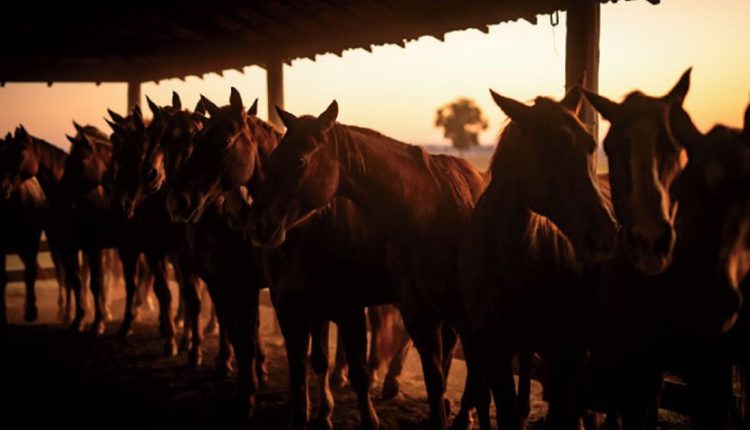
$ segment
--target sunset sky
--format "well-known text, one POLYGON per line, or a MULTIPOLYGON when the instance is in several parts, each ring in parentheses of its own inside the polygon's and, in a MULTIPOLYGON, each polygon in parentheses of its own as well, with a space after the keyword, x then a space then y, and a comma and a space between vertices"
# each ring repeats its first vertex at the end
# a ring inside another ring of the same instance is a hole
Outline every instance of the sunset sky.
MULTIPOLYGON (((565 41, 565 16, 561 13, 559 26, 551 27, 549 16, 540 16, 538 26, 522 21, 491 26, 489 34, 471 30, 448 33, 444 43, 428 36, 409 43, 404 48, 389 45, 374 48, 372 54, 360 49, 345 51, 342 58, 332 55, 317 56, 316 60, 297 60, 285 68, 285 107, 296 114, 319 113, 335 98, 339 101, 341 122, 373 128, 398 139, 414 143, 447 143, 433 126, 435 111, 439 106, 458 97, 475 98, 491 125, 479 140, 487 145, 492 143, 505 117, 491 101, 488 88, 521 100, 529 100, 538 95, 563 96, 565 41)), ((651 94, 663 94, 687 67, 693 66, 693 84, 685 106, 703 130, 718 122, 738 126, 750 95, 750 0, 664 0, 657 7, 641 0, 602 6, 600 92, 617 100, 635 87, 651 94)), ((108 131, 102 118, 107 107, 124 113, 126 102, 125 84, 55 84, 49 89, 46 84, 8 84, 0 92, 0 129, 3 133, 23 122, 31 133, 66 147, 65 133, 73 133, 71 120, 93 124, 108 131)), ((245 68, 244 73, 229 71, 222 76, 216 74, 144 84, 143 91, 159 103, 168 104, 172 90, 179 91, 186 105, 193 106, 201 92, 219 104, 227 104, 230 86, 237 86, 248 104, 256 97, 260 98, 260 116, 266 117, 265 70, 255 66, 245 68)))

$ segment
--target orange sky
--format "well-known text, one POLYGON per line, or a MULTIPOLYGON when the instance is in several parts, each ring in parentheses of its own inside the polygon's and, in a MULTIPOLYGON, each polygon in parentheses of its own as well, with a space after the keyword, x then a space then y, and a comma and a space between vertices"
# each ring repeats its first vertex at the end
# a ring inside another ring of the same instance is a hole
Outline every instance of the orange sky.
MULTIPOLYGON (((563 92, 565 47, 564 13, 560 15, 562 25, 552 28, 548 16, 541 16, 536 27, 524 21, 491 26, 489 35, 473 30, 448 33, 444 43, 428 36, 407 44, 406 49, 395 46, 376 47, 371 54, 361 49, 346 51, 342 57, 331 55, 318 56, 315 61, 298 60, 285 67, 285 87, 286 109, 296 113, 320 113, 334 97, 340 102, 340 121, 373 128, 399 139, 415 143, 443 143, 442 135, 433 126, 435 111, 440 105, 461 96, 475 98, 492 125, 481 137, 482 143, 492 143, 505 117, 490 99, 487 89, 492 88, 505 95, 528 101, 537 95, 561 96, 563 92)), ((636 87, 653 94, 665 93, 684 69, 693 65, 693 86, 685 104, 700 128, 705 129, 718 122, 738 126, 750 96, 750 0, 664 0, 657 7, 640 0, 602 6, 600 92, 617 100, 636 87)), ((125 84, 54 84, 50 89, 44 84, 9 84, 0 89, 0 131, 5 132, 22 122, 34 134, 66 147, 65 132, 72 133, 71 118, 106 129, 102 118, 107 107, 123 113, 126 102, 125 84)), ((201 92, 219 104, 227 103, 230 85, 239 88, 248 105, 253 97, 260 97, 260 115, 266 117, 265 70, 249 66, 243 73, 230 71, 221 76, 215 74, 143 85, 143 92, 159 103, 169 103, 171 90, 178 90, 187 105, 195 104, 201 92)))

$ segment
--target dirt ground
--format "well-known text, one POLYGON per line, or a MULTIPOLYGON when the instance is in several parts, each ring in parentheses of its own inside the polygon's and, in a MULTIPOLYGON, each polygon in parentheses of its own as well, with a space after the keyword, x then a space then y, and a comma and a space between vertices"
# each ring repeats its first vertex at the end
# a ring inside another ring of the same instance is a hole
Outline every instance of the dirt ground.
MULTIPOLYGON (((216 335, 207 336, 206 364, 198 369, 188 369, 184 353, 169 359, 162 358, 155 313, 147 310, 137 325, 133 336, 124 340, 115 335, 122 310, 122 293, 114 290, 112 308, 115 317, 104 336, 97 338, 92 335, 71 333, 57 320, 57 288, 52 282, 42 282, 38 287, 41 320, 31 325, 22 322, 23 295, 22 286, 14 284, 8 287, 8 309, 11 326, 0 339, 0 413, 6 423, 19 423, 11 427, 39 428, 52 424, 65 428, 73 424, 77 429, 100 428, 154 428, 160 426, 195 428, 204 424, 215 428, 284 429, 288 418, 286 361, 282 340, 275 332, 272 309, 262 308, 262 330, 267 345, 270 381, 260 394, 257 415, 250 421, 238 419, 234 411, 234 383, 232 378, 220 378, 213 372, 212 362, 217 350, 216 335)), ((374 404, 379 414, 382 429, 420 429, 427 414, 424 386, 417 354, 412 350, 408 358, 402 381, 402 392, 397 398, 386 401, 380 398, 380 383, 373 387, 374 404)), ((334 426, 340 429, 355 429, 359 422, 355 396, 349 387, 334 390, 335 403, 334 426)), ((462 392, 465 367, 462 361, 455 359, 448 385, 448 395, 455 413, 462 392)), ((541 385, 533 382, 532 414, 528 424, 529 429, 542 428, 546 404, 541 401, 541 385)), ((662 413, 662 429, 689 428, 689 422, 676 414, 662 413)), ((311 402, 314 414, 317 395, 314 375, 311 373, 311 402)), ((331 348, 336 344, 332 336, 331 348)))

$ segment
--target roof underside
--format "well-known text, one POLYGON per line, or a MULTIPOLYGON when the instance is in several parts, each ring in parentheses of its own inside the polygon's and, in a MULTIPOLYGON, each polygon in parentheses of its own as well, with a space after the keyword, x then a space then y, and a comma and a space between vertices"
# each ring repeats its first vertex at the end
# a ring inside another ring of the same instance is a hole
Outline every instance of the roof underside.
MULTIPOLYGON (((281 59, 285 61, 328 53, 340 54, 343 50, 357 48, 371 49, 373 45, 398 44, 427 35, 442 39, 446 32, 470 28, 487 31, 487 26, 507 21, 524 19, 535 23, 537 15, 565 9, 569 1, 590 1, 586 0, 221 0, 171 0, 159 1, 131 0, 122 2, 94 1, 5 0, 0 36, 2 59, 0 66, 0 81, 79 81, 100 82, 123 81, 153 81, 197 75, 254 65, 264 66, 267 61, 281 59)), ((647 0, 655 5, 660 0, 647 0)))

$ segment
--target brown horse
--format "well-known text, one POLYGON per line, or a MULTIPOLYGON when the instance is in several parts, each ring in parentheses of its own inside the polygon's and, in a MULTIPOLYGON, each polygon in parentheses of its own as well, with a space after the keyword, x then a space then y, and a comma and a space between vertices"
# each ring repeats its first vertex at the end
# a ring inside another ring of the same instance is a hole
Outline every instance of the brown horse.
POLYGON ((737 290, 719 286, 711 282, 698 283, 686 266, 684 257, 695 252, 674 233, 674 218, 679 218, 684 225, 686 217, 676 210, 678 202, 669 193, 669 189, 681 170, 680 153, 683 143, 677 138, 669 119, 673 112, 679 112, 689 88, 690 74, 689 69, 664 97, 651 97, 639 92, 630 93, 623 103, 617 103, 586 91, 587 98, 613 123, 604 144, 610 160, 612 198, 618 218, 623 225, 621 246, 615 258, 603 266, 599 278, 600 337, 591 356, 603 364, 611 381, 608 418, 612 422, 622 415, 624 425, 636 428, 655 427, 662 371, 669 365, 686 362, 674 351, 682 351, 686 343, 678 340, 688 338, 693 345, 697 336, 718 335, 729 329, 738 312, 741 301, 737 290), (673 255, 678 256, 683 262, 673 262, 673 255))
MULTIPOLYGON (((0 204, 0 276, 0 329, 7 325, 5 294, 8 279, 6 274, 5 257, 9 249, 15 249, 24 264, 24 280, 26 288, 26 300, 24 308, 24 318, 28 323, 37 320, 38 312, 36 304, 35 287, 37 268, 37 258, 41 233, 46 220, 47 208, 47 202, 44 193, 35 177, 30 178, 13 185, 11 189, 5 189, 0 204)), ((12 144, 12 138, 9 134, 6 140, 0 139, 0 165, 4 164, 5 157, 12 157, 7 147, 12 144)))
MULTIPOLYGON (((67 154, 56 146, 30 135, 22 125, 16 129, 15 136, 7 135, 6 143, 2 149, 3 154, 0 163, 0 174, 2 178, 3 195, 8 196, 16 195, 12 206, 16 208, 13 213, 20 215, 18 203, 32 204, 27 209, 35 213, 40 208, 40 201, 28 193, 38 196, 37 188, 41 187, 42 197, 48 200, 57 194, 67 154), (32 177, 36 177, 37 185, 26 183, 32 177)), ((27 288, 27 302, 25 310, 26 320, 33 320, 36 313, 34 301, 28 294, 33 291, 33 283, 36 277, 36 257, 39 239, 35 234, 30 234, 24 239, 16 238, 15 242, 25 266, 25 280, 27 288)), ((57 277, 59 288, 58 304, 60 316, 67 322, 71 317, 71 290, 65 287, 64 276, 57 243, 48 237, 48 242, 57 277)), ((32 215, 29 219, 38 219, 45 230, 49 227, 46 223, 49 204, 44 204, 45 215, 32 215)), ((27 227, 19 227, 27 232, 29 224, 19 219, 27 227)), ((14 230, 12 221, 8 220, 10 230, 14 230)))
POLYGON ((457 310, 457 274, 455 263, 465 224, 485 184, 485 176, 464 160, 440 155, 429 155, 421 148, 396 141, 371 130, 336 123, 338 107, 335 101, 321 115, 297 117, 277 107, 288 132, 270 160, 267 180, 254 204, 251 233, 254 243, 275 248, 283 243, 288 231, 315 211, 330 205, 336 196, 346 198, 371 219, 386 241, 386 262, 389 276, 397 285, 397 296, 407 329, 420 355, 427 388, 431 423, 438 428, 445 428, 447 417, 444 398, 445 381, 457 335, 450 323, 457 310))
MULTIPOLYGON (((486 381, 494 395, 499 428, 520 428, 524 411, 517 411, 517 404, 528 402, 528 392, 516 396, 511 363, 514 355, 533 351, 543 356, 548 372, 544 393, 550 404, 548 423, 554 428, 576 428, 582 412, 581 380, 577 378, 584 366, 592 309, 583 275, 584 265, 607 259, 614 251, 616 231, 615 224, 597 187, 593 165, 596 142, 576 116, 581 91, 574 87, 560 103, 539 96, 531 107, 492 92, 493 99, 511 119, 501 137, 491 164, 492 179, 478 203, 465 237, 459 262, 461 274, 461 301, 464 307, 461 336, 470 374, 486 381)), ((465 417, 458 422, 465 428, 465 417)))
MULTIPOLYGON (((265 358, 258 335, 258 293, 262 280, 252 264, 252 249, 228 226, 223 200, 208 205, 199 221, 182 225, 183 237, 180 242, 180 266, 191 267, 191 272, 205 281, 214 304, 221 328, 225 330, 237 357, 239 382, 242 407, 250 414, 254 411, 257 388, 266 379, 265 358)), ((202 115, 179 110, 170 114, 163 110, 159 117, 165 122, 164 134, 149 153, 150 166, 144 170, 145 175, 142 179, 145 186, 162 189, 167 196, 180 184, 180 178, 194 150, 194 137, 203 127, 205 120, 202 115)), ((231 349, 220 350, 219 365, 228 370, 230 365, 231 349)), ((198 306, 188 305, 188 312, 196 316, 200 308, 198 301, 198 306)), ((175 217, 168 196, 167 207, 174 221, 175 217)))
POLYGON ((679 319, 691 323, 690 328, 710 336, 727 331, 736 320, 736 324, 728 334, 719 338, 719 342, 700 340, 688 352, 688 360, 679 354, 675 361, 685 374, 689 385, 696 392, 693 416, 696 427, 706 429, 732 427, 727 418, 733 406, 733 379, 732 364, 737 363, 745 369, 750 368, 750 356, 747 345, 750 311, 744 306, 737 316, 738 299, 750 291, 750 188, 750 106, 745 113, 744 127, 741 131, 718 125, 705 135, 697 130, 687 113, 680 108, 673 108, 670 114, 670 127, 675 137, 688 153, 688 161, 683 172, 674 182, 671 191, 680 206, 676 220, 677 241, 675 253, 674 268, 681 295, 686 295, 689 302, 700 302, 707 312, 697 313, 690 309, 685 310, 691 315, 679 319))

